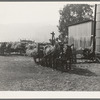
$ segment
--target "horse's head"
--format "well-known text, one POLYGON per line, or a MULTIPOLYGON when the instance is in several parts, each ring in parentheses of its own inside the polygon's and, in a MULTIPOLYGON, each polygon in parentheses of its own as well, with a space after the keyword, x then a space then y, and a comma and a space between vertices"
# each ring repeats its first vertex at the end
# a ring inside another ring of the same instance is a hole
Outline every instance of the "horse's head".
POLYGON ((67 45, 67 49, 65 50, 70 51, 72 50, 72 45, 67 45))
POLYGON ((68 54, 72 53, 72 49, 73 45, 69 45, 65 44, 63 48, 64 53, 68 54))

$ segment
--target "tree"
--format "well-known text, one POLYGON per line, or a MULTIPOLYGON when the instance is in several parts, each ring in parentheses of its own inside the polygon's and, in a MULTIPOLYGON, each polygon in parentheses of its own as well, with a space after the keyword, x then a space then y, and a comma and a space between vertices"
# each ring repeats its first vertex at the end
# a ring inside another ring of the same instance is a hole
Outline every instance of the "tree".
POLYGON ((89 20, 91 19, 92 21, 93 17, 93 8, 92 10, 93 5, 83 4, 67 4, 67 6, 66 4, 62 10, 59 10, 59 12, 60 16, 58 29, 61 34, 59 34, 63 36, 61 37, 66 37, 64 36, 68 35, 68 25, 82 21, 89 20))

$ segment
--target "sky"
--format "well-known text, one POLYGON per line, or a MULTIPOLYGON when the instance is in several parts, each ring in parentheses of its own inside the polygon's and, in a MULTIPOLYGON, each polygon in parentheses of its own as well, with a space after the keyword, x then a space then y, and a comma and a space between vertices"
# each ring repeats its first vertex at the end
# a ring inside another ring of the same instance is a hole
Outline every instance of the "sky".
POLYGON ((66 3, 67 2, 0 2, 0 41, 19 41, 21 39, 30 39, 32 40, 44 42, 49 40, 51 37, 50 33, 53 31, 56 33, 56 38, 59 34, 58 29, 57 27, 60 16, 59 14, 59 10, 63 8, 66 3))

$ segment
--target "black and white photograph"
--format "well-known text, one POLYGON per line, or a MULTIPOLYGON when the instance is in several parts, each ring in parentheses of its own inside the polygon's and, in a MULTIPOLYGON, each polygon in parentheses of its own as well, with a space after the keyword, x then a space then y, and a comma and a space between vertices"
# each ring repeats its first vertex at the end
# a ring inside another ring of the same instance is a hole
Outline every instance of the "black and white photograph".
POLYGON ((0 1, 0 91, 68 91, 100 91, 100 3, 89 3, 85 2, 81 3, 77 2, 76 3, 70 2, 72 3, 61 1, 63 2, 39 2, 35 2, 37 1, 31 2, 26 1, 24 2, 7 2, 0 1))

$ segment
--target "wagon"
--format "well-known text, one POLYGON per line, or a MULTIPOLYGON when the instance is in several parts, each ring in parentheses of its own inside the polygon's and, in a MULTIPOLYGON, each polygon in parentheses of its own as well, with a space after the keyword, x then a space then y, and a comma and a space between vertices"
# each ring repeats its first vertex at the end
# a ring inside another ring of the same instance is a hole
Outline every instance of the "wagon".
POLYGON ((49 43, 37 43, 37 52, 36 56, 32 57, 34 58, 35 63, 41 63, 42 60, 44 56, 43 51, 44 46, 48 44, 49 43))

